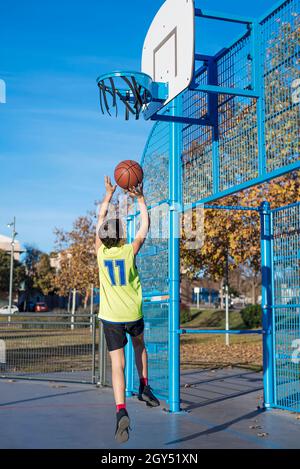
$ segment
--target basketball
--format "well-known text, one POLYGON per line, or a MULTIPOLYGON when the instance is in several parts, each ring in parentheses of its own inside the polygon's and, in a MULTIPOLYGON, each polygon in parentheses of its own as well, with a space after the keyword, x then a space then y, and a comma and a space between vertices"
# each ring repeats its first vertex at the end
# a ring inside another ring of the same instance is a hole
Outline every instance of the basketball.
POLYGON ((130 160, 125 160, 118 164, 119 165, 115 168, 114 175, 115 180, 118 186, 125 190, 136 187, 143 181, 143 171, 140 165, 136 161, 130 160))

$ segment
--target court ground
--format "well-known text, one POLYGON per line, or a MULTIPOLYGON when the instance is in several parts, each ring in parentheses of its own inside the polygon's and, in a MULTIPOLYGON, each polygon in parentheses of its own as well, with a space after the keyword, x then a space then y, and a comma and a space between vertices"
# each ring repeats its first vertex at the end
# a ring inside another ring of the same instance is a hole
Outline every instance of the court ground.
MULTIPOLYGON (((180 448, 184 449, 199 448, 300 448, 300 420, 297 414, 277 410, 263 411, 259 408, 262 402, 262 374, 236 368, 232 369, 227 368, 219 370, 194 370, 182 372, 182 402, 185 412, 177 415, 171 415, 160 408, 153 409, 148 408, 135 397, 128 401, 128 407, 132 422, 131 439, 121 448, 160 448, 169 449, 180 448)), ((0 448, 18 449, 45 448, 87 449, 108 448, 119 448, 113 438, 115 419, 112 392, 110 388, 100 389, 90 385, 1 379, 0 384, 0 410, 1 414, 0 439, 0 448)))

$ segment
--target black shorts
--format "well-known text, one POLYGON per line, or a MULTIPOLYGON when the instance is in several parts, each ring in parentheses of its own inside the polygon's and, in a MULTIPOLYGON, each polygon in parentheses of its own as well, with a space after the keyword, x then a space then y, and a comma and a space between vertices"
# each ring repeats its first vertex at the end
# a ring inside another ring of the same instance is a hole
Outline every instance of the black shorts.
POLYGON ((144 322, 143 318, 136 321, 124 323, 113 323, 102 320, 103 327, 107 345, 109 352, 125 347, 128 341, 126 335, 127 332, 131 337, 136 337, 143 333, 144 329, 144 322))

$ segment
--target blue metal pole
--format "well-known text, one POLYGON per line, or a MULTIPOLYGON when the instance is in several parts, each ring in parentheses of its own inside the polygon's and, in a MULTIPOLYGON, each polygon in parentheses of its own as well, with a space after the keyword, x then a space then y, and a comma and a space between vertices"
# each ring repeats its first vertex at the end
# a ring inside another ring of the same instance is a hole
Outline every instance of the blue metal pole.
POLYGON ((274 402, 274 379, 273 356, 273 335, 272 312, 272 234, 271 217, 270 204, 264 201, 261 205, 261 258, 262 280, 262 311, 263 333, 263 370, 264 392, 264 404, 265 408, 269 408, 273 406, 274 402))
MULTIPOLYGON (((210 93, 208 96, 208 108, 209 118, 212 124, 212 164, 213 186, 213 193, 218 193, 220 188, 219 159, 219 132, 218 99, 218 95, 214 93, 210 93)), ((208 62, 208 85, 218 86, 218 73, 217 64, 213 57, 208 62)))
POLYGON ((259 165, 258 164, 259 176, 264 176, 267 170, 266 165, 266 152, 265 129, 265 98, 264 75, 264 67, 262 49, 262 30, 261 26, 258 22, 254 22, 251 26, 251 40, 252 48, 251 46, 252 62, 252 85, 256 94, 258 95, 257 104, 257 127, 258 149, 258 159, 259 165))
POLYGON ((218 20, 236 23, 247 24, 252 23, 254 18, 238 16, 234 15, 230 15, 212 11, 202 10, 196 7, 195 12, 195 16, 209 19, 218 20))
POLYGON ((208 93, 210 92, 212 93, 228 95, 233 96, 239 96, 252 98, 256 98, 259 96, 258 95, 255 91, 247 90, 240 88, 234 88, 218 86, 210 85, 198 84, 194 87, 190 87, 188 88, 192 91, 196 91, 200 92, 200 91, 208 93))
MULTIPOLYGON (((169 284, 170 292, 169 315, 169 408, 170 412, 180 412, 180 336, 178 332, 180 327, 180 213, 181 191, 181 125, 177 123, 170 123, 170 147, 169 170, 169 198, 170 202, 169 221, 169 284)), ((181 102, 182 98, 180 95, 171 103, 170 112, 173 116, 178 115, 181 111, 181 102)))
MULTIPOLYGON (((131 397, 133 394, 133 382, 134 358, 133 347, 132 342, 130 337, 128 335, 128 342, 125 348, 125 353, 126 365, 125 369, 126 389, 125 394, 126 392, 126 397, 131 397)), ((134 237, 134 225, 135 217, 131 215, 127 219, 127 240, 129 243, 133 241, 134 237)))
POLYGON ((222 330, 202 329, 195 330, 197 329, 180 329, 179 333, 182 335, 183 334, 201 334, 205 335, 210 334, 220 335, 222 334, 241 335, 257 334, 261 334, 264 332, 261 330, 222 330))

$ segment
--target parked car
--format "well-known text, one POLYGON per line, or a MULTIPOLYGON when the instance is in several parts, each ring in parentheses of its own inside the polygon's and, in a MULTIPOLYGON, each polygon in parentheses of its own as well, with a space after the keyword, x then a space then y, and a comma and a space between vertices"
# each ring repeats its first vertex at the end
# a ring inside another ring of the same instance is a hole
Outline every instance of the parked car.
MULTIPOLYGON (((216 298, 215 302, 214 300, 214 305, 215 309, 216 309, 220 308, 221 300, 220 298, 216 298)), ((234 303, 232 299, 230 297, 229 299, 229 309, 234 309, 234 303)), ((224 299, 224 309, 225 307, 225 297, 224 299)))
POLYGON ((37 302, 39 303, 36 303, 34 310, 36 312, 47 312, 49 311, 48 309, 48 305, 47 307, 46 303, 42 302, 37 302))
POLYGON ((35 303, 32 301, 31 301, 27 302, 27 304, 26 311, 29 312, 34 312, 35 310, 35 303))
POLYGON ((9 313, 9 305, 6 305, 0 308, 0 314, 5 315, 14 314, 19 312, 19 310, 17 306, 13 305, 11 306, 11 310, 9 313))

